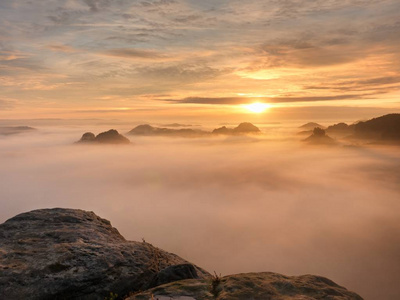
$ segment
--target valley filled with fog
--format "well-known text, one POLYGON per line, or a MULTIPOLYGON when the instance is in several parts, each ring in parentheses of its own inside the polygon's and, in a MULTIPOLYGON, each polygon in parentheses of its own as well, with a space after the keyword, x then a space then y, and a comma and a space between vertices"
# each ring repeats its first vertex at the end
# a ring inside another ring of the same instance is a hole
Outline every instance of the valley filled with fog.
MULTIPOLYGON (((213 272, 228 274, 244 272, 270 271, 289 275, 312 274, 325 276, 369 299, 400 299, 400 259, 400 146, 368 145, 356 146, 344 143, 333 146, 313 146, 305 144, 294 128, 281 128, 277 125, 262 128, 265 134, 253 136, 212 136, 191 138, 128 136, 131 141, 129 145, 96 145, 74 144, 88 128, 76 126, 60 127, 43 127, 33 132, 0 136, 0 223, 19 213, 41 208, 63 207, 89 210, 110 221, 127 239, 139 241, 143 238, 156 246, 177 254, 213 272)), ((93 128, 96 134, 109 127, 93 128)), ((124 134, 131 128, 115 128, 124 134)))

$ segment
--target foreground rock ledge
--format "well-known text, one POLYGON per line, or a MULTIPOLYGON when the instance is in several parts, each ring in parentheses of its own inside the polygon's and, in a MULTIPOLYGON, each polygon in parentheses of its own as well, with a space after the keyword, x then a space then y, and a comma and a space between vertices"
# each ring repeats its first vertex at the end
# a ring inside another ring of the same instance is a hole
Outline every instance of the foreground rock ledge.
POLYGON ((213 279, 209 273, 179 257, 155 247, 148 243, 127 241, 108 221, 99 217, 92 212, 78 210, 57 208, 37 210, 21 214, 0 225, 0 294, 2 299, 103 299, 112 293, 119 294, 119 300, 130 294, 129 299, 242 299, 362 299, 361 297, 337 285, 326 278, 308 275, 295 277, 290 277, 272 273, 254 273, 234 275, 213 279))
POLYGON ((260 273, 251 273, 231 275, 220 278, 215 278, 211 280, 197 279, 193 279, 183 280, 159 286, 144 292, 133 295, 127 299, 132 300, 147 300, 151 299, 160 300, 205 300, 209 299, 226 300, 286 300, 290 299, 297 300, 303 300, 324 299, 328 300, 363 299, 358 295, 349 291, 326 278, 312 275, 294 276, 285 276, 280 274, 267 272, 260 273))
POLYGON ((113 292, 122 296, 138 290, 145 290, 160 283, 167 283, 169 279, 205 278, 210 277, 208 273, 177 256, 159 249, 148 243, 126 241, 122 235, 106 220, 99 217, 92 212, 68 209, 43 209, 17 215, 0 225, 0 299, 101 299, 113 292), (170 277, 164 276, 160 282, 159 275, 160 271, 170 270, 170 277))

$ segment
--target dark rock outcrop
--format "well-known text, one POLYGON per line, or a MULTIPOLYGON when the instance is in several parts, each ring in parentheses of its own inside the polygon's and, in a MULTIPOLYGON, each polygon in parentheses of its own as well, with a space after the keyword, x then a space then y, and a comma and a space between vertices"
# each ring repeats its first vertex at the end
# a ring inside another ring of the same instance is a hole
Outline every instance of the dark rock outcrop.
POLYGON ((319 128, 324 129, 325 127, 317 123, 313 122, 310 122, 305 124, 301 126, 298 127, 304 130, 313 130, 315 128, 319 128))
POLYGON ((342 137, 350 135, 354 133, 354 131, 355 125, 349 125, 345 123, 341 122, 343 123, 338 123, 327 127, 326 130, 327 133, 337 137, 342 137))
POLYGON ((310 144, 330 145, 332 145, 336 144, 336 141, 327 135, 326 134, 325 130, 317 127, 313 129, 313 134, 304 140, 306 142, 310 144))
POLYGON ((186 129, 188 128, 178 129, 164 128, 158 127, 154 127, 148 124, 142 124, 144 125, 139 125, 130 131, 129 130, 128 135, 154 136, 169 136, 190 137, 194 137, 207 135, 208 133, 200 130, 186 129))
POLYGON ((225 135, 233 134, 233 129, 230 129, 225 126, 219 128, 217 128, 212 131, 212 134, 216 134, 225 135))
POLYGON ((154 127, 148 124, 142 124, 144 125, 139 125, 134 128, 130 131, 127 133, 130 135, 153 135, 156 133, 157 129, 154 127))
POLYGON ((242 134, 255 133, 259 133, 261 132, 260 129, 251 123, 247 122, 243 122, 245 123, 240 123, 238 126, 233 129, 234 134, 242 134))
POLYGON ((154 287, 176 281, 188 279, 195 279, 199 278, 196 268, 191 264, 187 263, 189 264, 183 264, 170 266, 162 270, 154 277, 152 283, 151 281, 150 286, 154 287))
POLYGON ((159 284, 181 279, 194 278, 203 279, 210 277, 208 273, 177 256, 157 248, 146 242, 129 242, 106 220, 99 217, 92 212, 78 210, 57 208, 37 210, 18 215, 0 225, 0 299, 103 299, 112 292, 122 296, 141 290, 145 290, 159 284))
POLYGON ((151 136, 167 136, 190 137, 200 137, 209 136, 210 134, 219 135, 235 135, 256 134, 261 132, 257 127, 250 123, 240 123, 236 128, 228 128, 225 126, 215 129, 211 132, 209 132, 187 128, 177 129, 154 127, 148 124, 139 125, 127 133, 130 135, 151 136))
POLYGON ((256 134, 261 133, 260 129, 251 123, 247 122, 243 122, 245 123, 240 123, 237 127, 233 128, 228 128, 225 126, 218 128, 214 129, 211 134, 224 135, 239 135, 252 134, 256 134))
POLYGON ((366 121, 358 123, 354 125, 354 138, 363 139, 368 139, 378 141, 393 141, 400 142, 400 114, 389 114, 383 116, 366 121))
POLYGON ((92 132, 87 132, 83 134, 80 140, 80 142, 94 142, 96 137, 92 132))
POLYGON ((104 132, 101 133, 96 136, 95 141, 99 142, 100 143, 104 143, 108 144, 110 143, 123 144, 127 144, 131 142, 127 139, 127 138, 120 134, 119 134, 117 130, 115 130, 111 129, 110 131, 104 132))
POLYGON ((309 300, 320 299, 343 300, 363 300, 360 296, 338 285, 332 281, 323 277, 310 275, 296 276, 286 276, 274 273, 264 272, 266 273, 249 273, 225 276, 221 278, 215 277, 211 283, 209 280, 200 280, 196 279, 179 281, 163 285, 127 298, 130 300, 146 300, 150 299, 169 300, 207 300, 212 299, 223 300, 227 299, 232 300, 262 300, 305 299, 309 300))
POLYGON ((104 132, 101 133, 96 136, 93 133, 89 132, 84 133, 81 138, 77 143, 90 143, 111 144, 128 144, 131 142, 127 138, 120 134, 119 134, 117 130, 111 129, 111 130, 104 132))

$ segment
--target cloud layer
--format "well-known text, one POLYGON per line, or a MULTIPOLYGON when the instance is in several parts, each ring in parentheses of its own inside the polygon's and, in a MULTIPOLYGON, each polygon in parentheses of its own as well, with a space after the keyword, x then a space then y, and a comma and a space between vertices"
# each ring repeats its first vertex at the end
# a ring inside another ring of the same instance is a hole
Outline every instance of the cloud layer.
POLYGON ((399 199, 400 159, 397 148, 368 147, 364 148, 324 148, 306 147, 294 137, 270 134, 265 139, 240 137, 188 139, 172 138, 134 138, 132 145, 119 147, 111 146, 100 147, 72 145, 85 131, 101 132, 103 128, 82 128, 76 127, 71 129, 42 129, 31 134, 0 137, 0 205, 0 222, 24 211, 48 207, 69 207, 90 210, 110 220, 128 239, 139 240, 143 237, 149 242, 186 258, 210 270, 225 274, 255 271, 271 271, 289 274, 303 274, 308 273, 326 276, 369 299, 398 299, 400 295, 399 283, 400 247, 399 199))
POLYGON ((5 97, 21 100, 20 105, 15 108, 15 114, 36 107, 38 102, 45 109, 61 109, 67 107, 91 109, 100 106, 108 108, 158 105, 163 106, 169 105, 159 99, 167 94, 175 99, 192 98, 230 98, 255 95, 278 99, 294 99, 298 102, 311 102, 345 99, 348 106, 360 99, 367 105, 399 107, 392 101, 398 97, 400 63, 398 55, 400 48, 399 2, 394 0, 376 1, 291 1, 228 1, 156 0, 143 1, 107 0, 46 0, 39 3, 24 1, 0 3, 0 86, 5 97), (114 97, 105 105, 98 97, 114 97), (145 101, 140 97, 150 94, 156 96, 145 101))

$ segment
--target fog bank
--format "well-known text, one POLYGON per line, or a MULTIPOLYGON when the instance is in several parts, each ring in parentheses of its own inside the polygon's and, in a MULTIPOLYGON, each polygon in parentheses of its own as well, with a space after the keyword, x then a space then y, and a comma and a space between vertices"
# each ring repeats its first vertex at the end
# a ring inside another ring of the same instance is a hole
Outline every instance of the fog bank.
POLYGON ((270 137, 221 137, 192 139, 147 137, 129 137, 133 143, 127 146, 91 145, 72 145, 86 131, 82 128, 64 129, 58 128, 11 136, 0 136, 0 223, 21 212, 40 208, 65 207, 89 210, 111 221, 128 240, 145 240, 166 250, 177 254, 211 271, 224 274, 255 271, 271 271, 289 275, 312 274, 325 276, 369 299, 400 299, 400 259, 400 154, 398 147, 309 147, 295 139, 270 137))

